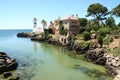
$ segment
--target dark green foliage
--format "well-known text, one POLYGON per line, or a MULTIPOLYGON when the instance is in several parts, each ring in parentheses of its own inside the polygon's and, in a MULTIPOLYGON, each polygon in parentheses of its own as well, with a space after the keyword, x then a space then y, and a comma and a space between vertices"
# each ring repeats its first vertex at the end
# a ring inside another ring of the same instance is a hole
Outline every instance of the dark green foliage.
POLYGON ((61 20, 59 23, 59 33, 62 35, 64 35, 64 29, 63 22, 61 20))
POLYGON ((89 48, 93 48, 94 47, 94 43, 92 42, 88 42, 89 46, 89 48))
POLYGON ((98 35, 97 40, 100 45, 101 48, 103 45, 103 38, 108 34, 110 34, 110 28, 101 28, 98 30, 98 34, 97 37, 98 35))
POLYGON ((96 4, 92 4, 88 7, 87 12, 87 14, 88 12, 87 17, 90 16, 94 17, 94 21, 95 19, 97 21, 97 25, 100 26, 99 23, 100 20, 104 26, 103 20, 105 20, 105 16, 109 13, 108 12, 107 8, 102 5, 99 3, 94 3, 96 4))
POLYGON ((82 27, 81 26, 80 31, 79 33, 82 34, 85 30, 86 32, 86 28, 82 27))
POLYGON ((59 33, 62 35, 64 35, 64 26, 60 26, 59 29, 59 33))
POLYGON ((79 21, 80 27, 85 27, 87 25, 88 21, 86 18, 79 18, 79 21))
POLYGON ((49 33, 52 34, 53 32, 51 28, 49 28, 49 33))
POLYGON ((84 48, 85 47, 89 46, 88 45, 88 43, 84 41, 82 42, 80 42, 79 45, 84 48))
POLYGON ((88 15, 86 16, 92 16, 97 18, 95 19, 99 19, 106 14, 108 10, 106 10, 108 9, 99 3, 95 3, 97 4, 91 4, 88 8, 87 13, 88 11, 88 15))
POLYGON ((113 15, 120 17, 120 3, 119 5, 115 7, 112 11, 113 15))
POLYGON ((44 39, 45 39, 45 33, 41 33, 41 38, 44 39))
POLYGON ((98 22, 95 20, 89 20, 88 27, 89 25, 88 30, 89 28, 91 32, 91 30, 97 31, 100 27, 98 26, 98 22))
POLYGON ((68 30, 66 27, 64 30, 64 35, 67 36, 68 30))
POLYGON ((63 26, 63 21, 60 21, 59 24, 59 26, 63 26))
POLYGON ((100 28, 98 31, 98 36, 102 37, 103 38, 107 35, 105 34, 110 34, 110 28, 106 28, 108 27, 104 28, 100 28))
POLYGON ((68 29, 66 27, 64 30, 63 22, 61 20, 59 23, 59 32, 61 35, 65 35, 66 36, 68 32, 68 29))
POLYGON ((48 31, 50 35, 51 33, 52 35, 52 29, 50 28, 46 29, 44 29, 44 31, 48 31))
POLYGON ((109 26, 111 28, 115 26, 115 21, 113 17, 111 16, 107 18, 106 21, 106 26, 109 26))
POLYGON ((108 35, 104 38, 103 39, 103 44, 105 45, 109 45, 112 41, 113 43, 113 39, 112 36, 108 35))
POLYGON ((68 30, 66 27, 64 30, 64 27, 59 27, 59 32, 62 36, 63 35, 67 36, 68 30))
POLYGON ((80 42, 79 45, 83 48, 89 46, 89 48, 93 48, 94 44, 93 42, 89 42, 83 41, 84 42, 80 42))
POLYGON ((100 45, 101 48, 103 45, 103 37, 99 36, 98 36, 97 40, 100 45))
POLYGON ((72 35, 71 38, 72 40, 76 40, 77 38, 77 36, 76 35, 72 35))
POLYGON ((90 40, 90 35, 92 35, 88 32, 86 30, 83 34, 83 38, 85 42, 86 41, 90 40))

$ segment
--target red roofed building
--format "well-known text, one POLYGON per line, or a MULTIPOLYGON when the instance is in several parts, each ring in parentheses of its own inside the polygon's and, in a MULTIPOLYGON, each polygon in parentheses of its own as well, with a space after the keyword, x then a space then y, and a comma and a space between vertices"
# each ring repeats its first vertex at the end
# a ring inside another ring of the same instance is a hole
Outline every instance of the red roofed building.
POLYGON ((78 34, 80 30, 79 21, 79 19, 77 15, 76 16, 72 15, 67 17, 62 18, 58 17, 58 19, 54 20, 55 21, 51 24, 53 25, 50 25, 50 29, 51 27, 53 31, 54 29, 53 33, 54 32, 56 36, 59 36, 59 41, 63 44, 67 44, 68 40, 68 37, 74 34, 78 34), (62 22, 65 30, 66 28, 68 31, 67 35, 60 35, 59 30, 59 24, 61 20, 62 22))

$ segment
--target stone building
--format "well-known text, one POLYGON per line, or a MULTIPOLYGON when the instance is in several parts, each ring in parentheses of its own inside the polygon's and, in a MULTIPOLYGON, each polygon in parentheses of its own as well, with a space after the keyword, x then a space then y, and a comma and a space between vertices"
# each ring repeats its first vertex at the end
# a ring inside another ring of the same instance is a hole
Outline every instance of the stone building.
POLYGON ((80 30, 79 24, 79 20, 78 15, 75 16, 73 15, 70 16, 62 18, 58 17, 58 19, 54 20, 54 23, 52 23, 51 28, 55 31, 55 35, 58 36, 59 36, 59 41, 63 44, 67 44, 68 40, 68 37, 74 34, 78 34, 80 30), (61 20, 62 22, 65 30, 66 28, 68 31, 67 35, 60 35, 59 30, 59 24, 61 20), (54 27, 53 28, 53 26, 54 26, 54 27))

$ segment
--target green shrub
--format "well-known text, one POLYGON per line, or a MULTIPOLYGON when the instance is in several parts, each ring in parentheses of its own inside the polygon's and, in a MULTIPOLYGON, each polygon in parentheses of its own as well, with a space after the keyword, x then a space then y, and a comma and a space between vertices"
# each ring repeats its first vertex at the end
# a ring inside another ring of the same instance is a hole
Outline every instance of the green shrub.
POLYGON ((84 41, 82 42, 80 42, 79 45, 84 48, 85 47, 89 46, 88 45, 88 43, 84 41))
POLYGON ((107 35, 105 34, 110 34, 110 28, 100 28, 98 31, 98 36, 103 37, 103 38, 107 35))
POLYGON ((52 34, 53 32, 51 28, 49 28, 49 33, 52 34))
POLYGON ((74 41, 75 39, 76 41, 77 37, 76 35, 72 35, 71 37, 74 41))
POLYGON ((68 30, 66 27, 64 30, 64 35, 67 36, 68 30))
POLYGON ((98 36, 97 39, 97 40, 100 45, 101 48, 103 45, 103 37, 102 36, 98 36))
POLYGON ((81 26, 79 34, 80 33, 81 34, 86 30, 83 26, 82 28, 81 26))
POLYGON ((86 41, 90 40, 90 35, 92 35, 88 32, 86 30, 83 34, 83 40, 86 41))
POLYGON ((84 42, 80 42, 79 45, 84 48, 85 47, 89 46, 89 48, 93 48, 94 44, 93 42, 89 42, 83 41, 84 42))
POLYGON ((89 48, 93 48, 94 47, 94 43, 92 42, 88 42, 89 48))
POLYGON ((65 35, 66 36, 68 32, 68 29, 66 27, 64 30, 64 26, 60 27, 62 26, 59 27, 59 32, 61 35, 65 35))
POLYGON ((42 39, 46 38, 45 37, 45 33, 44 32, 40 34, 42 39))
POLYGON ((103 44, 105 45, 109 45, 113 40, 112 36, 108 35, 104 38, 103 39, 103 44))
POLYGON ((60 27, 59 28, 59 33, 62 35, 64 35, 64 26, 60 27))

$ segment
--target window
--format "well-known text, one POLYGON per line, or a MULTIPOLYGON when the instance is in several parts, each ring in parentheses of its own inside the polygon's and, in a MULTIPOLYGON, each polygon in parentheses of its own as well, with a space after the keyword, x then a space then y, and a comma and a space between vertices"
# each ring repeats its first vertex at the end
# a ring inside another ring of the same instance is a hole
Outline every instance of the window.
POLYGON ((66 44, 66 39, 64 39, 64 44, 66 44))
POLYGON ((60 40, 63 41, 63 38, 60 40))

